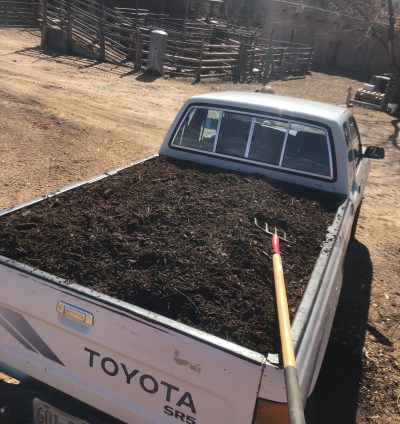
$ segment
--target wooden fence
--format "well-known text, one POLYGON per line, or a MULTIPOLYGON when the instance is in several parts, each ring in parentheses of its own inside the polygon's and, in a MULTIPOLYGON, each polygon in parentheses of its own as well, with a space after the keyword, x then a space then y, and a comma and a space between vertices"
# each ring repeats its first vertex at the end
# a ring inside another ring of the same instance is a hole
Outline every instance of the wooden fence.
POLYGON ((109 61, 133 67, 137 71, 146 67, 148 55, 151 30, 162 29, 168 33, 165 60, 165 72, 173 76, 181 76, 193 78, 198 81, 207 78, 233 80, 239 82, 259 81, 264 83, 272 79, 277 79, 292 75, 301 75, 307 73, 310 67, 312 58, 312 50, 311 46, 258 39, 258 32, 230 26, 224 23, 217 24, 198 19, 189 21, 160 14, 152 14, 143 9, 121 8, 110 8, 96 0, 42 0, 41 6, 43 34, 42 41, 52 47, 52 39, 59 37, 64 44, 64 50, 95 58, 100 61, 109 61))
POLYGON ((119 11, 107 7, 100 3, 87 0, 43 0, 42 35, 43 44, 53 45, 52 38, 56 37, 66 50, 94 58, 100 61, 104 61, 129 64, 140 70, 142 48, 142 38, 137 27, 132 25, 119 11))
POLYGON ((275 47, 271 41, 269 46, 241 44, 214 44, 204 43, 170 41, 167 46, 166 64, 171 75, 193 77, 198 81, 205 78, 222 78, 242 82, 258 81, 264 83, 273 79, 280 79, 292 75, 304 75, 310 70, 313 52, 311 47, 297 47, 289 46, 275 47))
POLYGON ((22 1, 0 0, 0 27, 35 27, 38 25, 39 11, 39 5, 37 1, 22 1))
POLYGON ((250 46, 242 45, 236 73, 235 80, 239 82, 257 81, 266 82, 273 79, 281 79, 290 75, 305 75, 309 70, 311 65, 313 52, 312 47, 298 47, 288 46, 276 47, 272 41, 268 47, 260 45, 250 46))
POLYGON ((198 81, 205 78, 224 78, 228 79, 232 76, 236 66, 239 55, 239 47, 235 45, 215 45, 207 43, 203 41, 183 41, 169 40, 167 44, 166 59, 166 66, 171 75, 176 76, 194 77, 198 81))

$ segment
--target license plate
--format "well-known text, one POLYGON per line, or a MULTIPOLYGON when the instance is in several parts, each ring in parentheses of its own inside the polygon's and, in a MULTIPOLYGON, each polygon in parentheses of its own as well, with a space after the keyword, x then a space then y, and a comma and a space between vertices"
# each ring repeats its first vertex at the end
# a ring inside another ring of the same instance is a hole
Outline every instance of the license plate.
POLYGON ((33 423, 36 424, 90 424, 86 421, 82 420, 54 407, 54 406, 42 401, 38 398, 33 399, 33 423))

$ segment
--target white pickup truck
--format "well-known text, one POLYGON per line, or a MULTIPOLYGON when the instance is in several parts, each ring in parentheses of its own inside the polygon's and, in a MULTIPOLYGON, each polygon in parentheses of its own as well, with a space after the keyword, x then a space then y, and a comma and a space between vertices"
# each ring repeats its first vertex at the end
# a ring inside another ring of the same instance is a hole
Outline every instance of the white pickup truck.
MULTIPOLYGON (((134 424, 162 423, 167 424, 271 424, 288 422, 285 386, 282 367, 277 352, 257 352, 137 306, 49 274, 24 263, 0 255, 0 369, 28 384, 27 388, 3 390, 0 396, 0 421, 5 422, 29 422, 50 424, 61 423, 103 423, 122 422, 134 424)), ((362 148, 356 123, 350 110, 336 106, 304 100, 259 93, 228 92, 201 95, 190 98, 177 115, 160 149, 160 155, 246 174, 260 174, 270 179, 330 193, 341 201, 330 226, 293 321, 292 328, 300 384, 305 403, 313 390, 328 341, 342 283, 343 263, 356 214, 361 202, 370 166, 369 158, 383 158, 384 150, 378 147, 362 148)), ((50 198, 73 192, 135 166, 137 162, 62 189, 43 198, 35 199, 0 212, 0 224, 11 216, 26 211, 50 198)), ((145 160, 157 160, 156 156, 145 160)))

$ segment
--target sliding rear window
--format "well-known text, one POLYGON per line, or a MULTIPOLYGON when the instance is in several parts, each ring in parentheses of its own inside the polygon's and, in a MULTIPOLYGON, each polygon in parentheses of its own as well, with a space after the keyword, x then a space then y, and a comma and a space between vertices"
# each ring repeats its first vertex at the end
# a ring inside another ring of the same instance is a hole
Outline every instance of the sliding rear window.
POLYGON ((332 178, 333 174, 332 165, 332 158, 327 131, 322 127, 293 121, 249 114, 236 111, 224 110, 218 108, 194 107, 188 110, 172 142, 174 147, 196 150, 206 152, 211 155, 243 159, 244 162, 264 164, 269 167, 273 167, 292 170, 325 178, 332 178))
POLYGON ((190 148, 212 152, 214 151, 214 146, 222 112, 218 110, 199 108, 191 108, 188 112, 175 137, 173 144, 177 146, 190 148))

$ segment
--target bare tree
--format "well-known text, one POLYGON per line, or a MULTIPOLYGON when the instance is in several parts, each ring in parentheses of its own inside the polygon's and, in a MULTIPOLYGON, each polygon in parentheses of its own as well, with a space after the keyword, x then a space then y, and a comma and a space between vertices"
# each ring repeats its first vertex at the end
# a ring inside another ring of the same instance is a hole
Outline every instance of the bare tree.
POLYGON ((400 64, 396 53, 399 39, 396 33, 396 15, 400 15, 400 0, 306 0, 303 2, 317 6, 322 7, 355 17, 361 17, 364 21, 366 25, 365 36, 376 40, 387 55, 389 61, 392 80, 391 83, 391 90, 389 94, 389 102, 393 102, 400 103, 400 64))
POLYGON ((227 19, 231 10, 231 5, 232 7, 233 0, 224 0, 224 6, 225 16, 227 19))
POLYGON ((399 103, 400 97, 400 65, 396 53, 397 39, 395 30, 396 28, 396 14, 395 10, 399 11, 399 1, 387 0, 384 2, 378 2, 377 7, 367 10, 358 4, 355 7, 360 16, 364 19, 368 26, 366 35, 375 39, 386 53, 389 59, 391 76, 391 89, 388 95, 388 101, 399 103))

